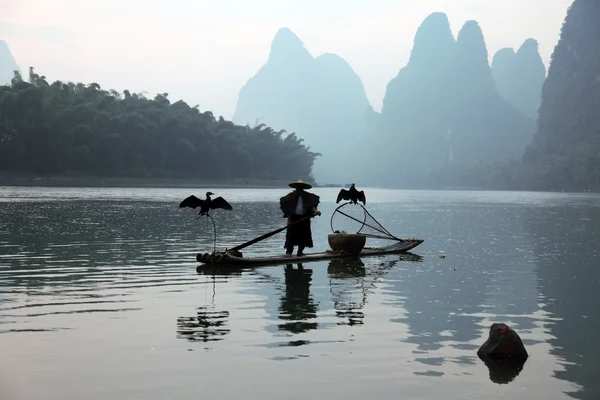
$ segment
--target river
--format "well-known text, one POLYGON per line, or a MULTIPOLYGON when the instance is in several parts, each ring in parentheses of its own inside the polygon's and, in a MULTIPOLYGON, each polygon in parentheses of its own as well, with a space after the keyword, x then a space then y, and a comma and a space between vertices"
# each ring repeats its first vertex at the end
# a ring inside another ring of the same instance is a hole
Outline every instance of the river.
MULTIPOLYGON (((368 211, 388 230, 399 237, 417 237, 426 240, 408 255, 271 266, 233 271, 197 271, 196 253, 212 251, 214 230, 206 218, 197 219, 195 210, 177 208, 180 201, 191 194, 203 197, 207 189, 48 188, 1 187, 0 196, 0 399, 239 399, 240 395, 250 399, 441 399, 600 399, 596 364, 600 351, 592 332, 599 332, 600 274, 597 257, 600 246, 600 196, 592 194, 458 191, 411 191, 366 189, 368 211), (530 355, 521 369, 499 371, 483 363, 476 354, 493 322, 506 322, 520 334, 530 355)), ((276 200, 288 191, 284 189, 211 189, 234 205, 234 211, 214 210, 218 248, 231 247, 285 225, 276 200)), ((321 216, 312 220, 314 251, 325 250, 338 189, 318 188, 311 190, 322 197, 321 216)), ((284 253, 282 233, 242 250, 245 256, 284 253)))

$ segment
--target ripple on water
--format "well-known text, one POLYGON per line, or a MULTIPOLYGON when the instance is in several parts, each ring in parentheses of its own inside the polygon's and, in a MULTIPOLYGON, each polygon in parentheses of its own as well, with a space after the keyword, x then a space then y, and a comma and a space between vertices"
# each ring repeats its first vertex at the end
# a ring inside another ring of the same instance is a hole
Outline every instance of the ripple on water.
MULTIPOLYGON (((399 392, 415 398, 438 398, 442 395, 457 398, 560 398, 562 393, 579 388, 563 377, 568 373, 580 380, 584 373, 574 373, 584 362, 571 354, 582 338, 568 342, 564 332, 565 320, 576 334, 595 316, 593 309, 572 311, 556 283, 572 278, 556 265, 567 265, 555 231, 534 227, 540 216, 524 208, 520 195, 511 204, 495 207, 487 196, 474 206, 466 200, 472 193, 451 204, 437 200, 416 204, 374 202, 370 209, 392 231, 427 239, 412 255, 313 263, 231 270, 205 269, 196 273, 195 253, 212 250, 212 227, 168 201, 178 195, 159 193, 163 201, 153 202, 122 192, 97 201, 77 200, 83 195, 72 192, 60 201, 3 201, 0 213, 0 329, 3 343, 11 343, 2 357, 12 364, 35 365, 28 380, 61 399, 67 386, 75 394, 78 386, 60 385, 51 368, 85 386, 79 397, 108 399, 94 391, 98 383, 87 378, 106 370, 115 398, 147 388, 149 383, 180 388, 210 385, 222 378, 222 370, 230 376, 251 376, 256 385, 270 386, 286 379, 291 371, 304 377, 301 385, 331 398, 313 387, 355 387, 380 397, 399 392), (506 321, 520 333, 532 356, 525 364, 483 363, 475 354, 486 336, 491 322, 506 321), (152 365, 161 365, 161 380, 150 370, 152 365), (262 363, 256 370, 247 367, 249 362, 262 363), (40 340, 23 340, 25 334, 40 340), (446 259, 436 257, 442 251, 446 259)), ((239 204, 245 218, 235 213, 215 213, 220 244, 229 247, 280 227, 283 221, 275 201, 239 204)), ((245 257, 261 252, 282 253, 282 235, 244 250, 245 257)), ((315 219, 313 237, 326 238, 328 223, 315 219)), ((559 212, 554 217, 566 224, 571 220, 559 212)), ((326 248, 326 242, 318 239, 314 251, 326 248)), ((324 214, 332 210, 333 202, 323 203, 324 214)), ((287 380, 286 388, 295 392, 294 382, 287 380)), ((589 224, 582 214, 573 221, 589 224)), ((569 258, 583 253, 572 251, 569 258)), ((580 228, 571 234, 583 235, 580 228)), ((565 235, 563 241, 576 240, 565 235)))

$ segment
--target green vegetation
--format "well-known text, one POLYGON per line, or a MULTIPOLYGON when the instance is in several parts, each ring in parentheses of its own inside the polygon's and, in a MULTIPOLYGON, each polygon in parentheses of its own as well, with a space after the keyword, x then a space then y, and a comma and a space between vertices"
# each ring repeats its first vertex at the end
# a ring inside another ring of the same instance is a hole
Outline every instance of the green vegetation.
POLYGON ((312 165, 319 154, 310 151, 296 135, 274 130, 264 125, 253 127, 236 125, 222 118, 216 119, 211 112, 202 112, 180 100, 171 104, 166 93, 156 95, 153 100, 128 91, 102 90, 98 84, 66 83, 58 81, 50 84, 30 67, 28 83, 17 71, 10 85, 0 86, 0 171, 46 175, 74 175, 120 177, 187 178, 214 180, 242 178, 277 180, 311 179, 312 165))

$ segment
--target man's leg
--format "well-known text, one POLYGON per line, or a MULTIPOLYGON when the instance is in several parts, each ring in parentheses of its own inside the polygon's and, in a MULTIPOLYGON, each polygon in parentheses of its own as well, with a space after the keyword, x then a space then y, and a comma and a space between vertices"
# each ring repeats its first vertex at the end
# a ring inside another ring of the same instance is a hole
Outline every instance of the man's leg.
MULTIPOLYGON (((285 244, 286 250, 286 255, 292 255, 294 246, 293 235, 294 237, 293 232, 292 230, 288 228, 286 232, 286 240, 285 244)), ((291 217, 288 221, 288 224, 291 220, 291 217)))
POLYGON ((297 254, 298 256, 302 256, 303 255, 303 251, 305 247, 306 246, 300 245, 298 246, 298 250, 297 254))

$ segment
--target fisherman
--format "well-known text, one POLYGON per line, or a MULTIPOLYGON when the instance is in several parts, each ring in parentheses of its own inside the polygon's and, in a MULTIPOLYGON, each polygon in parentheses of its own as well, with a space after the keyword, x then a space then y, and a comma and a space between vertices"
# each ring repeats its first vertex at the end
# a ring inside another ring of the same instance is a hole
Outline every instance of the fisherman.
POLYGON ((305 247, 313 248, 313 244, 310 217, 322 214, 317 208, 320 201, 320 197, 305 190, 312 188, 310 184, 303 182, 301 178, 299 180, 288 185, 295 190, 280 199, 280 206, 283 213, 283 217, 287 219, 288 228, 286 234, 286 239, 284 247, 286 250, 286 255, 291 256, 293 252, 294 246, 298 246, 297 256, 304 256, 303 251, 305 247))

